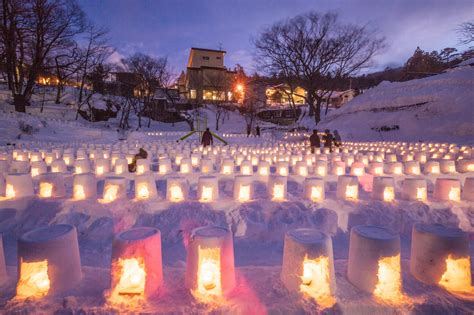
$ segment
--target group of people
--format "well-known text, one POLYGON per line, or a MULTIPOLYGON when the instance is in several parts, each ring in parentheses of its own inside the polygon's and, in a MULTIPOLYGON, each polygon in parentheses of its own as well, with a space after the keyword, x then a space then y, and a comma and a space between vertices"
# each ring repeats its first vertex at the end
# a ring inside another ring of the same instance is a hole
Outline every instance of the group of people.
MULTIPOLYGON (((323 136, 322 135, 323 144, 324 148, 329 148, 330 152, 332 152, 334 146, 335 147, 341 147, 342 145, 342 141, 340 136, 337 130, 334 130, 334 135, 327 129, 326 129, 323 136)), ((318 150, 321 146, 321 140, 318 134, 318 130, 314 129, 312 134, 309 139, 311 148, 311 152, 314 153, 317 148, 318 150)))
MULTIPOLYGON (((260 137, 261 133, 261 131, 259 125, 257 125, 255 129, 255 136, 260 137)), ((247 137, 250 137, 252 132, 252 129, 250 125, 248 125, 247 128, 247 137)))

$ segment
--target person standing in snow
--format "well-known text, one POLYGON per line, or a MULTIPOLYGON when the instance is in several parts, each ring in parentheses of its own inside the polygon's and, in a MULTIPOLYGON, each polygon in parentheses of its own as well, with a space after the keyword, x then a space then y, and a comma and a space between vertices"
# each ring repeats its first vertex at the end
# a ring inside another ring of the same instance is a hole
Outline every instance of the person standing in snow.
POLYGON ((342 142, 341 137, 336 129, 335 131, 334 129, 334 143, 335 147, 339 147, 338 148, 342 146, 342 142))
POLYGON ((251 126, 249 125, 247 125, 247 137, 250 137, 251 133, 251 126))
POLYGON ((211 133, 209 129, 210 128, 206 128, 206 131, 203 133, 201 143, 204 147, 211 145, 213 145, 213 138, 211 133))
POLYGON ((332 152, 333 138, 333 137, 329 130, 327 128, 325 131, 325 135, 323 136, 324 144, 324 148, 329 148, 330 152, 332 152))
POLYGON ((133 173, 136 172, 137 164, 137 160, 141 159, 145 159, 148 157, 148 153, 142 148, 140 148, 138 153, 133 157, 132 163, 128 165, 129 171, 133 173))
POLYGON ((309 139, 311 148, 311 153, 314 153, 316 149, 320 149, 320 139, 318 135, 318 131, 315 129, 314 129, 312 134, 309 139))
POLYGON ((256 136, 259 137, 260 137, 261 134, 259 125, 257 125, 256 128, 256 136))

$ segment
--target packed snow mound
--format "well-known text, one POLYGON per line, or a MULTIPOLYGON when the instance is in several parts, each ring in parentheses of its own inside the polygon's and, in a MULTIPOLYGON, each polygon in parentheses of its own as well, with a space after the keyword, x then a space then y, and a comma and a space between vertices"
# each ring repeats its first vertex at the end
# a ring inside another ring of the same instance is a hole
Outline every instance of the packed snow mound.
POLYGON ((318 124, 318 128, 334 130, 338 129, 345 140, 375 140, 430 141, 450 141, 458 143, 474 143, 474 67, 468 66, 462 66, 448 70, 444 73, 426 78, 402 82, 383 82, 376 87, 355 98, 341 108, 330 113, 318 124))

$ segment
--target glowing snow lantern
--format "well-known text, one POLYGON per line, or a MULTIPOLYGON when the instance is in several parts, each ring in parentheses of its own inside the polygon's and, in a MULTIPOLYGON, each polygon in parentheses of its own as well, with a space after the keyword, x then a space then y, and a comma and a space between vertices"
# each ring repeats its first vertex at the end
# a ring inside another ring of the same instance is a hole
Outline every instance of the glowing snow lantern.
POLYGON ((104 173, 108 173, 110 170, 110 165, 109 160, 103 159, 96 159, 95 162, 95 171, 96 175, 100 176, 106 174, 104 173))
POLYGON ((319 202, 325 199, 325 186, 323 178, 311 177, 310 178, 306 178, 304 184, 304 194, 305 198, 314 202, 319 202))
POLYGON ((194 168, 196 168, 200 165, 201 155, 202 154, 196 153, 195 153, 191 155, 191 163, 194 168))
POLYGON ((420 166, 418 161, 407 161, 409 162, 405 162, 405 173, 408 175, 420 175, 421 173, 420 166))
POLYGON ((285 235, 283 259, 282 269, 280 277, 286 288, 291 292, 299 292, 315 300, 321 307, 326 308, 333 306, 336 302, 335 296, 336 288, 336 282, 334 268, 332 242, 331 238, 325 234, 313 229, 302 228, 289 231, 285 235))
POLYGON ((374 294, 376 299, 386 303, 397 304, 403 303, 404 297, 402 290, 402 286, 400 260, 400 239, 398 234, 390 230, 375 226, 356 226, 351 229, 350 238, 348 266, 348 278, 350 282, 363 291, 374 294))
POLYGON ((187 158, 183 158, 182 160, 181 158, 181 162, 179 166, 180 168, 180 173, 183 174, 187 174, 191 173, 192 169, 191 159, 187 158))
POLYGON ((374 177, 373 182, 372 196, 374 199, 383 201, 388 202, 392 202, 395 198, 395 183, 393 178, 391 177, 374 177))
POLYGON ((272 200, 277 201, 283 201, 286 199, 287 189, 287 177, 285 176, 281 176, 275 175, 270 178, 269 187, 270 191, 271 189, 271 194, 272 200))
POLYGON ((73 199, 80 200, 92 198, 96 198, 97 194, 97 185, 95 177, 93 174, 88 173, 86 174, 80 174, 74 175, 73 188, 73 199))
POLYGON ((251 200, 252 196, 252 177, 248 175, 236 175, 234 181, 234 199, 235 199, 240 202, 246 202, 251 200))
POLYGON ((306 177, 308 174, 308 167, 306 163, 307 162, 301 161, 297 161, 295 165, 294 167, 293 165, 293 169, 296 174, 300 176, 306 177))
POLYGON ((413 225, 412 236, 410 266, 410 272, 419 280, 425 283, 439 285, 443 287, 447 290, 456 293, 474 293, 474 288, 471 284, 471 268, 470 263, 469 240, 468 234, 457 228, 446 227, 438 224, 418 224, 413 225))
POLYGON ((114 173, 117 175, 122 175, 128 173, 129 170, 127 160, 124 158, 117 158, 115 162, 114 169, 114 173))
POLYGON ((453 160, 443 160, 439 162, 440 164, 440 169, 441 173, 447 174, 456 172, 456 168, 455 161, 453 160))
POLYGON ((155 198, 158 196, 155 182, 153 177, 148 175, 140 175, 135 178, 135 197, 138 199, 144 199, 155 198))
POLYGON ((171 160, 168 158, 161 158, 163 159, 159 159, 159 174, 162 175, 168 174, 172 170, 171 165, 171 160))
POLYGON ((281 161, 276 163, 276 173, 280 176, 288 176, 288 163, 283 161, 281 161))
POLYGON ((426 174, 440 174, 440 165, 438 161, 428 161, 425 165, 424 170, 426 174))
POLYGON ((347 175, 343 175, 338 177, 337 189, 336 194, 337 198, 349 200, 357 200, 358 198, 358 185, 359 185, 358 181, 357 176, 347 175))
POLYGON ((460 201, 461 197, 461 184, 460 180, 452 178, 437 178, 435 184, 434 193, 434 197, 439 200, 444 201, 460 201))
POLYGON ((149 161, 148 159, 139 159, 137 160, 136 169, 136 174, 141 175, 139 174, 144 174, 148 172, 149 172, 150 168, 149 161))
POLYGON ((6 178, 6 189, 5 194, 6 198, 11 199, 16 198, 29 197, 34 196, 34 189, 33 182, 29 174, 7 174, 5 178, 6 178))
POLYGON ((382 162, 371 162, 369 165, 369 173, 372 175, 376 175, 378 176, 383 174, 383 167, 384 167, 382 162))
POLYGON ((34 177, 39 176, 37 175, 43 174, 47 172, 47 167, 44 161, 37 161, 31 163, 31 176, 34 177))
POLYGON ((40 152, 32 152, 30 155, 30 162, 37 162, 42 160, 42 156, 40 152))
MULTIPOLYGON (((161 234, 159 229, 144 227, 127 230, 117 235, 114 239, 112 247, 111 288, 109 299, 112 303, 140 303, 154 295, 163 283, 162 264, 161 241, 161 234)), ((141 307, 137 304, 136 307, 141 307)))
POLYGON ((427 201, 427 185, 425 179, 411 178, 406 178, 402 184, 402 198, 407 200, 422 201, 427 201))
POLYGON ((474 172, 474 160, 470 159, 462 159, 464 160, 460 160, 457 162, 458 164, 457 166, 458 172, 463 173, 470 172, 474 172))
POLYGON ((62 160, 56 160, 51 163, 51 172, 54 173, 66 173, 67 171, 67 167, 64 161, 62 160))
POLYGON ((258 165, 258 175, 262 177, 266 177, 270 175, 270 163, 267 161, 260 161, 258 165))
POLYGON ((186 286, 197 298, 212 301, 213 298, 220 297, 229 293, 235 288, 235 275, 233 245, 232 235, 230 231, 224 228, 218 227, 202 227, 194 230, 190 236, 188 248, 186 272, 185 280, 186 286))
POLYGON ((420 163, 423 164, 427 162, 427 154, 424 152, 419 152, 415 154, 414 159, 420 163))
POLYGON ((327 161, 325 160, 317 160, 315 164, 314 170, 315 168, 315 174, 319 176, 323 177, 327 175, 327 161))
POLYGON ((74 160, 74 154, 70 153, 65 153, 63 156, 63 160, 66 165, 67 166, 71 166, 73 164, 74 160))
POLYGON ((462 199, 465 200, 470 201, 474 201, 474 177, 469 177, 465 179, 465 180, 462 192, 462 199))
POLYGON ((334 175, 341 176, 345 174, 345 170, 346 166, 345 162, 339 161, 335 161, 337 162, 332 162, 332 172, 330 172, 334 175))
POLYGON ((221 174, 228 175, 233 174, 234 170, 234 160, 232 159, 224 159, 221 166, 221 174))
POLYGON ((80 260, 76 228, 74 226, 65 224, 59 224, 34 230, 23 235, 18 241, 18 246, 19 274, 17 288, 17 296, 20 298, 38 298, 48 295, 52 295, 63 292, 76 287, 82 278, 82 274, 80 260))
POLYGON ((107 177, 104 182, 103 194, 103 198, 101 201, 105 203, 109 203, 114 201, 120 199, 126 198, 126 186, 127 182, 125 178, 116 176, 118 177, 107 177))
POLYGON ((202 160, 201 158, 201 173, 206 174, 210 173, 214 171, 214 164, 212 160, 207 158, 203 158, 202 160))
POLYGON ((200 202, 209 202, 217 200, 219 197, 218 182, 216 177, 212 176, 201 176, 198 180, 198 197, 200 202))
POLYGON ((29 162, 25 161, 19 161, 15 160, 10 162, 9 171, 11 173, 29 173, 30 169, 30 165, 29 162))
POLYGON ((168 201, 175 202, 180 202, 186 200, 188 196, 189 186, 187 180, 183 177, 171 177, 167 178, 167 189, 166 198, 168 201))
POLYGON ((393 162, 385 164, 387 165, 387 171, 385 171, 389 174, 398 175, 402 175, 403 173, 403 164, 400 162, 393 162))
POLYGON ((44 159, 45 163, 49 166, 53 163, 52 162, 56 160, 56 154, 55 154, 51 152, 46 152, 45 155, 44 159))
POLYGON ((240 167, 240 171, 241 175, 249 175, 253 174, 253 167, 252 162, 248 160, 244 160, 241 164, 240 167))
POLYGON ((362 162, 354 162, 351 167, 351 175, 356 176, 361 176, 365 174, 365 170, 364 165, 362 162))
POLYGON ((90 166, 88 160, 76 160, 76 161, 74 165, 75 169, 75 173, 78 174, 86 173, 90 172, 90 166))

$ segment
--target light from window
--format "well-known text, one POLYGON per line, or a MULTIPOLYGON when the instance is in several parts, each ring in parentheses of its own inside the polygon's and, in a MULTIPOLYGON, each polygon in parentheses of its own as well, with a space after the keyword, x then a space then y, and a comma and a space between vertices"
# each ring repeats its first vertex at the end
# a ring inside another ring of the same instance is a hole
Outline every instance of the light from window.
POLYGON ((191 89, 193 90, 190 90, 190 97, 191 99, 195 99, 197 98, 197 94, 195 89, 191 89))

